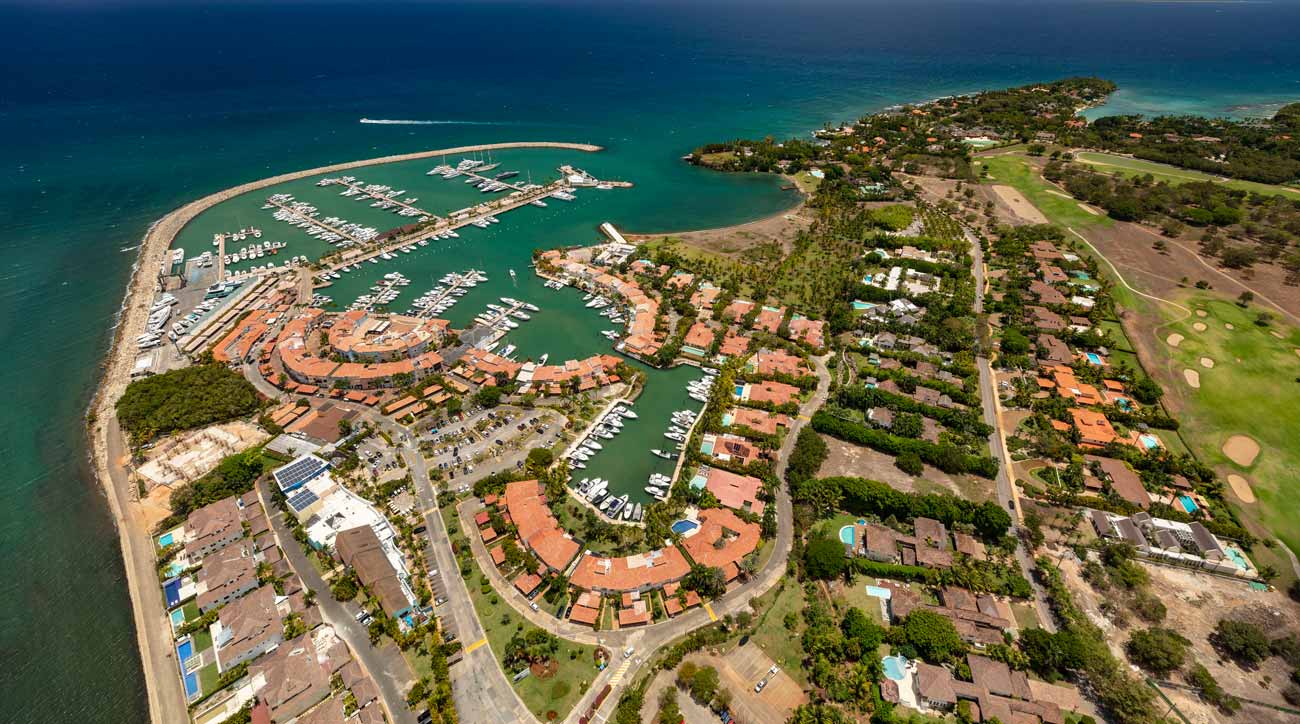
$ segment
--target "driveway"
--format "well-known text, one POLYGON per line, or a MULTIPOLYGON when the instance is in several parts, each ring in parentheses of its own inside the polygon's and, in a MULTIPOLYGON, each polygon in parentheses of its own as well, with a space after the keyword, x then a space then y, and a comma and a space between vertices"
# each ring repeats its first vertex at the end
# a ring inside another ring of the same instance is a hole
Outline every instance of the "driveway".
POLYGON ((268 515, 274 535, 289 564, 307 587, 316 592, 316 601, 325 622, 331 625, 350 647, 354 656, 379 687, 381 700, 395 722, 414 724, 415 718, 405 702, 405 694, 415 679, 399 650, 390 640, 377 648, 370 643, 368 631, 356 621, 352 610, 332 597, 329 587, 293 537, 282 512, 272 504, 269 478, 264 477, 256 484, 259 498, 268 515))

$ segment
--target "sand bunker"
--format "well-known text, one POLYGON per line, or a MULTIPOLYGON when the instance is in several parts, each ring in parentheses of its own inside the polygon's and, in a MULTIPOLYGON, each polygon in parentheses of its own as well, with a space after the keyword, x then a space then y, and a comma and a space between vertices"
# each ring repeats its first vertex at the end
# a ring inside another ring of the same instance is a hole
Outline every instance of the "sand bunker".
POLYGON ((1206 323, 1197 322, 1193 324, 1193 329, 1198 332, 1202 332, 1206 331, 1207 327, 1206 323))
POLYGON ((1242 476, 1234 474, 1227 475, 1227 480, 1234 494, 1244 503, 1254 503, 1256 500, 1249 482, 1242 476))
POLYGON ((1073 199, 1073 197, 1066 193, 1052 189, 1048 189, 1046 192, 1053 195, 1063 198, 1069 199, 1073 199))
POLYGON ((1259 444, 1249 436, 1241 435, 1232 435, 1224 444, 1221 451, 1234 463, 1243 467, 1249 466, 1253 463, 1260 452, 1259 444))
POLYGON ((1100 216, 1102 212, 1088 205, 1082 203, 1078 203, 1079 208, 1088 213, 1092 215, 1100 216))
POLYGON ((1202 367, 1209 369, 1213 368, 1215 363, 1213 359, 1208 357, 1201 357, 1199 361, 1202 367))
POLYGON ((1225 323, 1225 328, 1229 330, 1233 330, 1234 329, 1234 325, 1230 323, 1225 323))
POLYGON ((1202 317, 1207 317, 1208 314, 1206 310, 1202 309, 1197 309, 1196 312, 1197 316, 1202 317))
POLYGON ((1186 381, 1189 386, 1193 388, 1200 388, 1199 372, 1191 369, 1185 369, 1183 373, 1186 381))
POLYGON ((1168 336, 1166 340, 1167 344, 1172 347, 1178 347, 1184 338, 1182 334, 1174 333, 1168 336))
POLYGON ((1275 330, 1270 330, 1270 334, 1276 338, 1281 339, 1285 338, 1283 334, 1275 330))
POLYGON ((1017 217, 1034 224, 1048 224, 1048 219, 1016 189, 1010 186, 1002 185, 994 185, 992 188, 1001 201, 1007 205, 1017 217))

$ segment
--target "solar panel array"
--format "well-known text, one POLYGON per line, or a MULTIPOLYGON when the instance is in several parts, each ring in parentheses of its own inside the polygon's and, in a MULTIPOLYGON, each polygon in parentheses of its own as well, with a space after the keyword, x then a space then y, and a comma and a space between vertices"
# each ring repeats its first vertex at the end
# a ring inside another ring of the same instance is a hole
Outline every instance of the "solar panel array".
POLYGON ((313 503, 320 499, 314 492, 307 488, 301 488, 290 496, 287 501, 288 505, 297 513, 303 511, 313 503))
POLYGON ((327 463, 319 458, 309 455, 301 458, 275 471, 274 476, 281 490, 288 491, 314 478, 327 467, 327 463))

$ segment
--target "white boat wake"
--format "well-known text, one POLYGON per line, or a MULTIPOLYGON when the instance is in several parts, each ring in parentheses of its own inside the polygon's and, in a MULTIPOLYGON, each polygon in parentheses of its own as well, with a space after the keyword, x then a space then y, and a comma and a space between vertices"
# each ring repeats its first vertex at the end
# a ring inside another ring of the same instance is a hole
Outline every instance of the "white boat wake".
POLYGON ((420 120, 398 119, 379 119, 361 118, 359 122, 365 124, 394 125, 504 125, 498 122, 480 121, 446 120, 420 120))

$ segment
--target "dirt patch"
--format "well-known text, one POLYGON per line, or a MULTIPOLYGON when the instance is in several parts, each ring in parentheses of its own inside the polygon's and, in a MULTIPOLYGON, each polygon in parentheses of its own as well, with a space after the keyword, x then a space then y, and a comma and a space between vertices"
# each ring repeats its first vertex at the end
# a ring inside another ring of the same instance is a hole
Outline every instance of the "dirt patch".
POLYGON ((547 679, 555 676, 558 671, 558 662, 552 660, 548 660, 544 662, 536 662, 530 665, 530 672, 535 678, 542 679, 547 679))
POLYGON ((1231 330, 1235 329, 1234 325, 1231 323, 1225 323, 1224 325, 1225 329, 1231 330))
POLYGON ((1214 368, 1215 362, 1212 358, 1206 357, 1201 357, 1199 361, 1202 367, 1209 369, 1214 368))
MULTIPOLYGON (((850 476, 863 477, 884 482, 896 489, 905 492, 933 492, 933 488, 937 486, 963 497, 976 498, 970 486, 940 470, 927 465, 920 477, 912 477, 895 466, 893 457, 870 448, 853 444, 823 435, 828 447, 828 457, 819 470, 818 477, 850 476)), ((984 495, 981 499, 987 499, 987 490, 984 495)))
MULTIPOLYGON (((1186 293, 1187 286, 1199 280, 1210 282, 1214 289, 1229 297, 1235 297, 1248 289, 1255 294, 1260 306, 1268 306, 1260 297, 1266 297, 1281 306, 1291 315, 1300 314, 1300 286, 1287 285, 1287 272, 1279 264, 1257 263, 1249 270, 1250 278, 1246 279, 1242 270, 1223 269, 1215 259, 1206 259, 1196 254, 1200 242, 1189 235, 1173 239, 1163 236, 1144 226, 1128 222, 1116 222, 1108 226, 1098 225, 1078 230, 1110 261, 1121 270, 1125 279, 1140 290, 1164 298, 1172 298, 1186 293), (1165 242, 1165 253, 1156 252, 1153 247, 1159 239, 1165 242)), ((1208 311, 1196 310, 1199 317, 1208 317, 1208 311)))
POLYGON ((1047 224, 1049 220, 1016 189, 1010 186, 1000 185, 994 185, 992 189, 999 199, 1011 209, 1020 218, 1032 224, 1047 224))
POLYGON ((1207 327, 1206 323, 1199 322, 1193 323, 1193 329, 1198 332, 1202 332, 1206 331, 1207 327))
POLYGON ((1252 438, 1245 435, 1233 435, 1227 439, 1222 448, 1223 453, 1234 463, 1241 467, 1248 467, 1255 461, 1260 452, 1260 445, 1252 438))
POLYGON ((786 254, 790 251, 798 234, 809 226, 813 220, 805 213, 805 208, 802 201, 797 207, 766 218, 735 226, 667 234, 641 234, 625 233, 625 237, 634 243, 669 238, 722 255, 732 257, 743 256, 746 249, 767 244, 778 243, 786 254))
POLYGON ((1255 496, 1248 480, 1242 476, 1234 474, 1228 474, 1227 480, 1234 494, 1244 503, 1252 503, 1256 502, 1255 496))
POLYGON ((1167 344, 1172 347, 1178 347, 1184 338, 1182 334, 1174 333, 1169 335, 1166 339, 1167 344))
POLYGON ((1195 389, 1200 387, 1199 371, 1189 369, 1184 369, 1183 373, 1186 383, 1191 387, 1195 389))
MULTIPOLYGON (((1277 705, 1285 705, 1281 691, 1290 674, 1281 658, 1271 657, 1254 670, 1249 671, 1221 658, 1207 639, 1221 618, 1253 622, 1275 637, 1297 630, 1297 609, 1281 591, 1253 591, 1244 582, 1217 578, 1192 571, 1152 565, 1145 565, 1152 581, 1149 588, 1167 606, 1167 616, 1162 625, 1178 632, 1192 642, 1188 659, 1205 665, 1228 693, 1277 705), (1276 684, 1265 689, 1260 683, 1268 675, 1276 684)), ((1269 721, 1254 716, 1265 709, 1252 707, 1244 710, 1238 721, 1269 721)))

